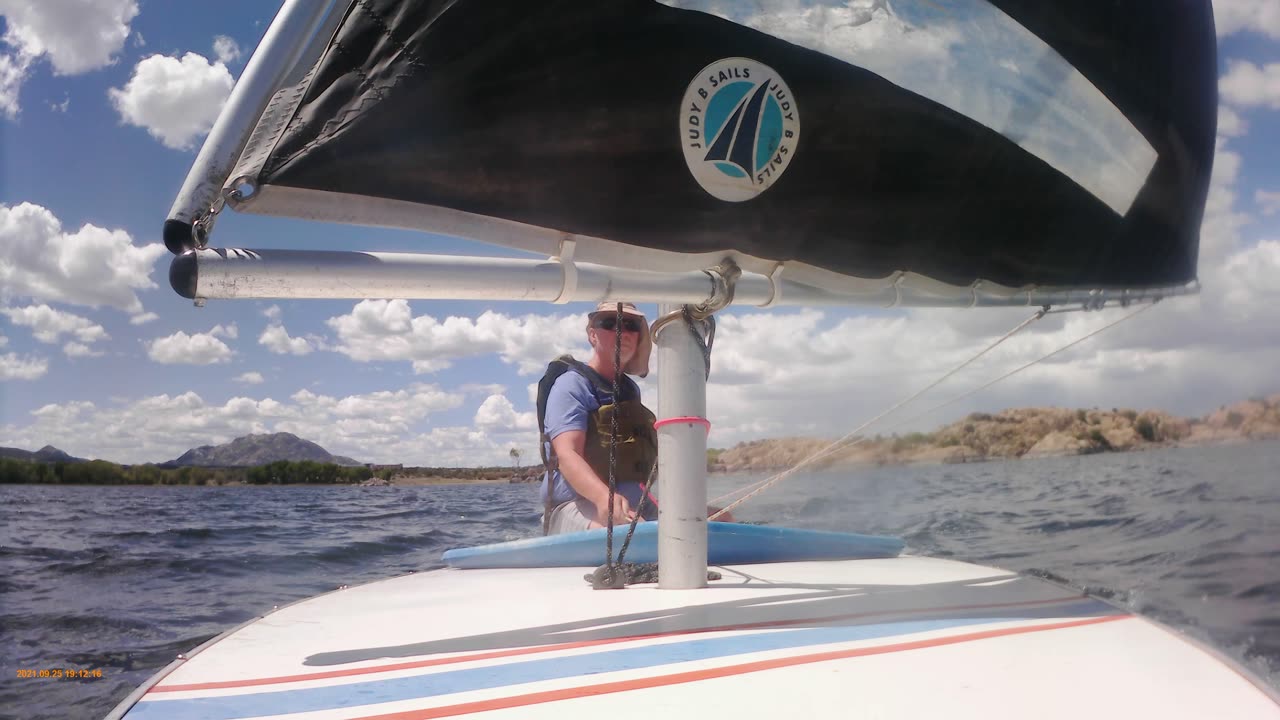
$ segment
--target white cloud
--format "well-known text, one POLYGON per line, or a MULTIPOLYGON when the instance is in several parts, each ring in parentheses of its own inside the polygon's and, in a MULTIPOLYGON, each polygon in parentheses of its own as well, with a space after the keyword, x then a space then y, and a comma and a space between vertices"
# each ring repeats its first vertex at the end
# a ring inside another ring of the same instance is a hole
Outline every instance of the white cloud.
POLYGON ((274 324, 267 327, 259 337, 259 343, 264 346, 273 353, 280 354, 307 355, 314 349, 308 339, 291 337, 282 325, 274 324))
POLYGON ((0 113, 11 119, 15 118, 18 114, 20 109, 20 90, 29 66, 29 59, 19 56, 0 54, 0 113))
POLYGON ((8 353, 0 356, 0 380, 31 380, 39 378, 47 372, 48 366, 47 359, 40 357, 21 357, 14 353, 8 353))
POLYGON ((59 103, 49 103, 50 108, 55 112, 64 113, 68 112, 70 103, 70 98, 69 95, 65 97, 63 102, 59 103))
POLYGON ((218 325, 206 333, 189 334, 180 331, 166 337, 156 339, 146 344, 148 355, 154 361, 165 364, 191 364, 200 365, 228 362, 235 353, 217 336, 225 336, 232 339, 236 337, 235 324, 228 328, 218 325))
POLYGON ((74 233, 65 233, 58 219, 47 209, 29 202, 12 207, 0 203, 0 297, 22 297, 92 306, 108 305, 133 313, 140 312, 143 306, 134 291, 156 287, 149 277, 156 260, 167 252, 161 243, 135 246, 130 235, 122 230, 110 230, 87 224, 74 233))
POLYGON ((1219 91, 1224 102, 1243 107, 1265 106, 1274 109, 1280 109, 1280 63, 1271 63, 1260 66, 1247 61, 1231 60, 1228 64, 1228 72, 1219 80, 1219 91))
POLYGON ((23 54, 33 58, 48 57, 57 75, 74 75, 104 67, 114 62, 113 56, 120 50, 129 34, 129 23, 139 13, 135 0, 66 0, 34 2, 27 0, 0 0, 0 14, 4 15, 8 27, 3 41, 17 48, 23 54))
POLYGON ((1273 0, 1214 0, 1213 4, 1215 25, 1217 34, 1220 38, 1236 32, 1247 31, 1257 32, 1275 39, 1280 39, 1280 4, 1273 0))
POLYGON ((159 316, 153 312, 145 312, 143 313, 137 314, 131 317, 129 321, 131 325, 142 325, 157 320, 159 316))
POLYGON ((1231 283, 1225 288, 1227 306, 1236 307, 1251 305, 1273 308, 1280 302, 1280 240, 1264 240, 1254 246, 1240 250, 1229 257, 1223 267, 1222 276, 1231 283))
POLYGON ((262 314, 269 319, 275 321, 280 320, 282 311, 278 305, 272 305, 262 310, 262 314))
POLYGON ((68 342, 63 347, 64 353, 69 357, 99 357, 105 354, 103 351, 97 351, 82 343, 76 342, 68 342))
POLYGON ((3 335, 0 335, 0 347, 3 347, 7 345, 9 341, 7 337, 3 335))
POLYGON ((18 114, 20 88, 32 63, 47 57, 56 75, 72 75, 87 72, 112 64, 129 33, 129 24, 139 11, 135 0, 60 0, 56 2, 34 2, 30 0, 0 0, 0 15, 4 15, 6 30, 2 40, 17 50, 12 54, 0 54, 0 112, 11 118, 18 114))
MULTIPOLYGON (((317 443, 330 452, 365 461, 434 466, 506 465, 511 444, 507 436, 477 427, 439 427, 424 431, 418 426, 438 414, 461 406, 464 397, 429 384, 414 384, 402 389, 339 397, 301 391, 286 399, 234 397, 222 403, 211 403, 192 391, 175 396, 162 394, 102 408, 88 401, 47 405, 31 413, 30 422, 0 424, 0 436, 15 447, 36 448, 50 443, 75 455, 131 463, 169 460, 198 445, 223 443, 249 433, 290 432, 317 443)), ((536 452, 532 435, 521 432, 530 452, 536 452)), ((0 372, 5 366, 5 359, 0 357, 0 372)))
POLYGON ((450 317, 441 321, 427 315, 414 317, 408 303, 403 300, 366 300, 357 304, 350 314, 331 318, 326 322, 339 336, 334 349, 358 361, 411 361, 416 373, 430 373, 449 367, 454 360, 497 352, 506 363, 515 364, 522 375, 541 371, 550 358, 586 346, 584 315, 552 316, 525 315, 517 317, 487 311, 475 319, 450 317))
POLYGON ((1270 216, 1280 212, 1280 191, 1268 191, 1259 189, 1255 191, 1254 199, 1256 203, 1262 211, 1264 215, 1270 216))
POLYGON ((110 338, 103 327, 83 317, 57 310, 45 305, 0 309, 0 314, 6 315, 13 324, 32 328, 33 335, 38 341, 49 344, 57 343, 63 334, 71 335, 82 343, 91 343, 110 338))
POLYGON ((501 395, 505 393, 506 387, 500 384, 494 383, 465 383, 457 387, 458 392, 469 393, 467 394, 478 393, 482 393, 486 396, 491 395, 501 395))
POLYGON ((216 56, 221 64, 228 65, 241 57, 242 51, 238 44, 233 38, 223 35, 219 35, 214 39, 213 49, 216 56))
POLYGON ((248 371, 232 379, 236 382, 247 384, 260 384, 264 382, 264 379, 261 373, 254 371, 248 371))
POLYGON ((136 65, 132 76, 124 88, 111 88, 108 95, 124 122, 144 128, 167 147, 187 150, 212 127, 234 84, 231 74, 222 62, 210 64, 202 55, 188 53, 180 59, 161 55, 148 56, 136 65))
POLYGON ((1247 122, 1242 119, 1235 111, 1228 106, 1223 104, 1219 104, 1218 113, 1217 131, 1219 136, 1224 138, 1237 137, 1244 135, 1248 130, 1247 122))
POLYGON ((476 411, 474 418, 474 422, 477 427, 493 432, 531 432, 536 433, 537 427, 536 412, 517 412, 512 404, 504 395, 494 394, 488 396, 476 411))
POLYGON ((1249 221, 1249 217, 1236 208, 1236 185, 1243 160, 1239 154, 1227 148, 1220 137, 1214 162, 1209 193, 1201 232, 1200 267, 1214 266, 1220 263, 1224 256, 1236 246, 1241 228, 1249 221))

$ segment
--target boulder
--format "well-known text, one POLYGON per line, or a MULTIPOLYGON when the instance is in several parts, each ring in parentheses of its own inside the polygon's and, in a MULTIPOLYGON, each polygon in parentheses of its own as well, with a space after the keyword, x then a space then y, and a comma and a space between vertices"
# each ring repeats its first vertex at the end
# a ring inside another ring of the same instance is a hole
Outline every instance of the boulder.
POLYGON ((1093 450, 1092 444, 1060 431, 1055 431, 1047 434, 1021 456, 1027 458, 1063 456, 1084 454, 1093 450))

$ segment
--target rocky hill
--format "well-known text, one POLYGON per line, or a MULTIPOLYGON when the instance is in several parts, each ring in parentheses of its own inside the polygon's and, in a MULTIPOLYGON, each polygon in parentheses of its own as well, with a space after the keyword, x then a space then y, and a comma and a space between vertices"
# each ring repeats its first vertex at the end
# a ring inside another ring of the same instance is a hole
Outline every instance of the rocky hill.
POLYGON ((215 446, 201 446, 188 451, 178 458, 161 464, 162 467, 196 466, 211 467, 240 467, 257 466, 279 461, 310 461, 350 466, 355 466, 364 464, 347 457, 332 455, 316 443, 302 439, 290 433, 252 434, 238 438, 228 443, 215 446))
MULTIPOLYGON (((816 463, 815 467, 915 463, 951 463, 1137 450, 1157 447, 1238 442, 1259 439, 1280 439, 1280 394, 1227 405, 1201 418, 1180 418, 1161 411, 1036 408, 1009 409, 995 414, 976 413, 931 433, 913 433, 902 436, 864 438, 843 448, 816 463)), ((750 441, 712 454, 711 470, 728 472, 777 470, 788 468, 829 444, 835 438, 785 438, 750 441)))
POLYGON ((33 462, 50 463, 60 462, 77 463, 89 462, 83 458, 74 457, 63 451, 50 445, 47 445, 35 452, 14 448, 0 447, 0 457, 33 462))

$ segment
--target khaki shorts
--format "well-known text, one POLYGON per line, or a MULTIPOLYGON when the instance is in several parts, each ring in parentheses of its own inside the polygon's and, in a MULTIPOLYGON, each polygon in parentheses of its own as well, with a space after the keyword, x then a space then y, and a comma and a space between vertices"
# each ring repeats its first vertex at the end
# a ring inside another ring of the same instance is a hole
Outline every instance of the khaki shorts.
POLYGON ((593 524, 590 518, 594 517, 595 511, 593 504, 581 497, 574 500, 566 502, 552 509, 547 534, 552 535, 592 529, 593 524))

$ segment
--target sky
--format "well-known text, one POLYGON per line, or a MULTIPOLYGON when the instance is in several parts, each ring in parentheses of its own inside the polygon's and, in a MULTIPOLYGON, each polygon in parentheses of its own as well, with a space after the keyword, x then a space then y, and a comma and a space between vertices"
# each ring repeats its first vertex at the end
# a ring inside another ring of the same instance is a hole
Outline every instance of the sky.
MULTIPOLYGON (((130 463, 170 461, 192 447, 222 443, 249 433, 291 432, 358 461, 428 466, 506 465, 514 447, 528 464, 537 458, 534 388, 547 361, 566 351, 585 358, 584 305, 382 300, 351 301, 211 301, 199 309, 170 289, 160 227, 204 137, 280 4, 262 0, 180 3, 140 0, 0 0, 0 446, 34 450, 50 444, 78 456, 130 463)), ((932 429, 969 412, 1028 406, 1157 408, 1196 417, 1233 401, 1280 392, 1280 9, 1280 0, 1219 0, 1215 5, 1220 67, 1218 148, 1201 243, 1199 295, 1171 300, 977 394, 932 413, 923 412, 1119 319, 1127 309, 1049 315, 869 433, 932 429)), ((1027 317, 1028 309, 944 310, 731 307, 720 315, 708 391, 711 448, 764 437, 843 435, 962 363, 1027 317)), ((404 251, 528 257, 490 245, 436 235, 237 215, 229 210, 218 219, 213 246, 404 251)), ((903 38, 881 2, 850 0, 846 13, 867 19, 868 37, 903 38)), ((655 406, 657 375, 641 384, 655 406)), ((652 319, 657 306, 640 305, 652 319)))

